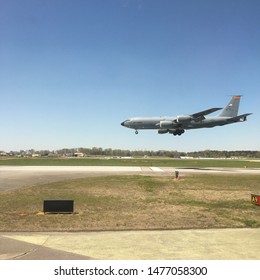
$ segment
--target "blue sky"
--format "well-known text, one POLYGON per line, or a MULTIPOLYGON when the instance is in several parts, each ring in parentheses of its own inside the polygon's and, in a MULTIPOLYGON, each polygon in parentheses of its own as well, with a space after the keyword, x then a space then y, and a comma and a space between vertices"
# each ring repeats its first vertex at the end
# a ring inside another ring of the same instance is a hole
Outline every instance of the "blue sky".
POLYGON ((260 16, 260 2, 256 0, 161 0, 74 0, 0 0, 0 119, 1 131, 0 150, 41 149, 54 149, 78 147, 93 147, 131 149, 195 151, 207 149, 230 150, 260 150, 260 16), (172 115, 197 112, 212 107, 224 107, 233 94, 242 94, 240 113, 254 112, 247 122, 209 129, 189 130, 180 137, 169 135, 158 135, 156 131, 142 131, 136 136, 132 130, 123 127, 119 124, 129 117, 172 115))

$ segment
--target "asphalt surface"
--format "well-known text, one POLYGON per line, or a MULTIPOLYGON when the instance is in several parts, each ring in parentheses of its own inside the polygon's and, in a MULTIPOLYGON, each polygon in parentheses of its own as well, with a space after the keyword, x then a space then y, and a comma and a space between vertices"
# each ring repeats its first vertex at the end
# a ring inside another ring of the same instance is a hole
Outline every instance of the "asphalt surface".
POLYGON ((32 186, 32 185, 49 183, 58 181, 72 179, 88 177, 93 176, 123 175, 132 174, 137 174, 142 173, 142 168, 138 167, 98 167, 86 166, 88 167, 74 166, 69 167, 63 166, 0 166, 0 192, 18 188, 26 186, 32 186))
MULTIPOLYGON (((143 231, 99 232, 59 233, 0 233, 0 259, 5 260, 19 259, 24 260, 50 260, 55 259, 59 260, 114 259, 159 259, 163 260, 170 259, 189 259, 204 260, 213 259, 260 260, 260 229, 211 229, 209 230, 186 230, 164 231, 143 231)), ((21 187, 75 178, 81 178, 91 176, 98 176, 132 174, 169 176, 174 176, 176 169, 172 168, 150 167, 55 167, 30 167, 0 166, 0 191, 7 191, 21 187)), ((181 176, 191 173, 222 174, 260 174, 260 169, 213 168, 195 169, 186 168, 178 170, 181 176)))
POLYGON ((29 239, 27 242, 20 241, 15 239, 15 236, 6 234, 0 236, 0 260, 19 260, 17 259, 24 260, 89 260, 90 258, 86 256, 72 253, 62 250, 53 249, 48 247, 43 244, 38 244, 30 243, 29 239))
MULTIPOLYGON (((92 176, 124 175, 132 174, 147 175, 174 176, 176 169, 168 167, 144 167, 100 166, 0 166, 0 192, 18 188, 20 187, 29 186, 76 178, 82 178, 92 176)), ((236 168, 178 168, 181 177, 187 174, 222 174, 220 173, 229 174, 260 174, 260 169, 236 168)))

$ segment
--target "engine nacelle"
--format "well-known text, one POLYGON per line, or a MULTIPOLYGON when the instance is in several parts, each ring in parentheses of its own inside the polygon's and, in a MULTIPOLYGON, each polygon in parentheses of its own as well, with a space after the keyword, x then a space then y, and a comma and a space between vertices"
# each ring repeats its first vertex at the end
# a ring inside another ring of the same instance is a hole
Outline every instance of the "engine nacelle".
POLYGON ((159 129, 158 132, 158 134, 164 134, 168 133, 168 129, 159 129))
POLYGON ((179 115, 181 116, 177 116, 176 119, 176 123, 181 123, 179 124, 185 123, 189 123, 194 119, 189 115, 179 115))
POLYGON ((171 121, 160 121, 160 127, 163 128, 172 128, 173 126, 173 122, 171 121))

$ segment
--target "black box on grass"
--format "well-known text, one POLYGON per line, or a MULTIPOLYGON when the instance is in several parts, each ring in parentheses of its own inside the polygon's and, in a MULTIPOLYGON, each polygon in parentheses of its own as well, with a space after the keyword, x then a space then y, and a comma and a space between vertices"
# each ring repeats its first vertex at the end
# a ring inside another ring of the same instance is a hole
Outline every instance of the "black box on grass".
POLYGON ((46 213, 73 213, 74 211, 74 201, 72 200, 44 200, 43 205, 43 212, 46 213))

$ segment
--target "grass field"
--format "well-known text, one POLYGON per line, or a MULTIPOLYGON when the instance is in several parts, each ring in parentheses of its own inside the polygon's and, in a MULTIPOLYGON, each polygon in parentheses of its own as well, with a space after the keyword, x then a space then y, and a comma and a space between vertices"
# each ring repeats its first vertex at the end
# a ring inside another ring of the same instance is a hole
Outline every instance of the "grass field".
POLYGON ((103 158, 0 158, 0 165, 28 166, 148 166, 171 167, 186 167, 190 168, 217 167, 224 167, 245 168, 243 167, 252 168, 260 168, 260 161, 240 160, 234 160, 226 159, 228 160, 218 159, 181 159, 159 158, 144 158, 122 159, 117 159, 113 158, 109 159, 103 158))
POLYGON ((206 228, 260 227, 260 207, 253 205, 250 200, 252 193, 260 193, 260 175, 192 175, 186 176, 179 181, 172 178, 161 176, 157 177, 132 175, 132 176, 91 177, 23 188, 16 190, 0 193, 0 231, 77 231, 100 230, 175 229, 206 228), (43 208, 43 201, 47 199, 74 199, 75 214, 49 214, 45 215, 41 212, 43 208))

